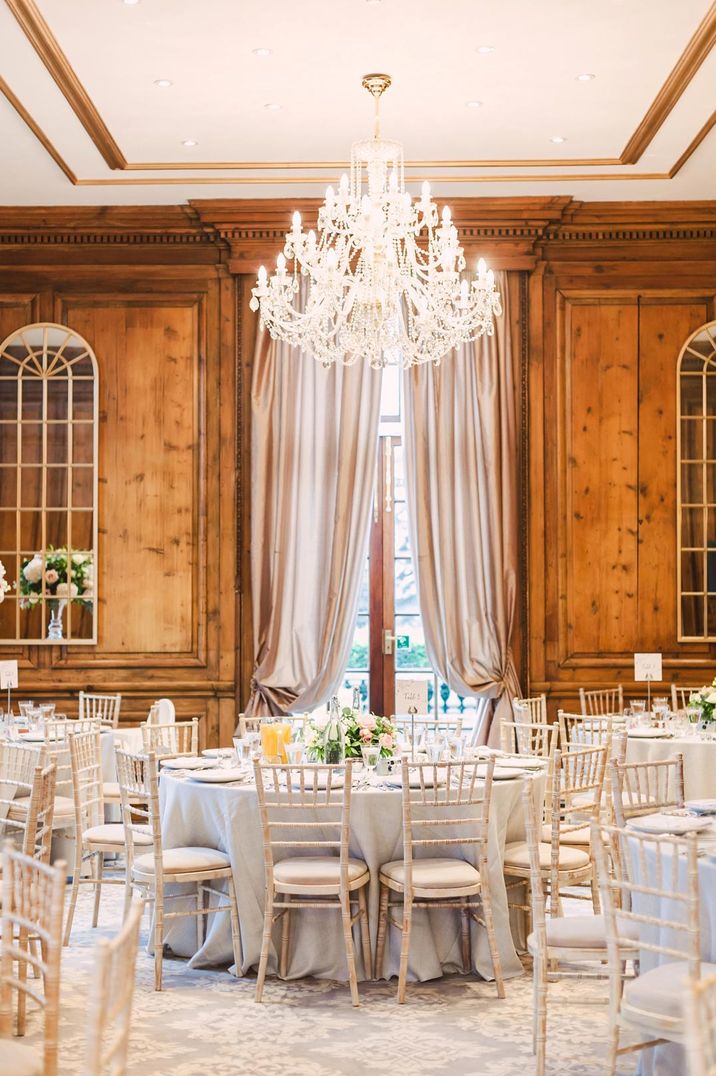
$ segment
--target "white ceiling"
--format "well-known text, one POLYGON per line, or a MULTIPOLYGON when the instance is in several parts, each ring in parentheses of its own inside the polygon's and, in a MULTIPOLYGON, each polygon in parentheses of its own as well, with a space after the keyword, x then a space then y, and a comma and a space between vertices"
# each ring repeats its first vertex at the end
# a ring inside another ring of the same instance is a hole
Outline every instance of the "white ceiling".
POLYGON ((120 0, 37 0, 40 9, 79 80, 129 163, 174 163, 170 169, 110 170, 4 1, 0 0, 1 76, 76 175, 92 184, 73 186, 4 97, 0 95, 0 139, 6 163, 0 176, 0 204, 174 203, 192 198, 314 196, 341 171, 352 140, 370 134, 372 105, 359 80, 369 70, 389 71, 395 83, 384 99, 383 132, 404 142, 407 160, 423 162, 412 174, 432 177, 436 190, 453 195, 566 194, 585 199, 687 199, 716 197, 716 131, 712 132, 673 180, 625 177, 668 172, 711 114, 716 102, 716 48, 707 58, 636 165, 574 163, 561 167, 559 162, 619 157, 711 4, 705 0, 460 0, 301 0, 142 0, 129 6, 120 0), (221 162, 299 162, 302 167, 276 170, 216 168, 221 162), (439 168, 430 161, 500 161, 500 165, 439 168), (269 58, 257 58, 251 50, 265 46, 274 50, 269 58), (504 162, 532 160, 555 163, 518 166, 504 162), (184 162, 213 165, 193 171, 182 169, 184 162), (175 83, 164 91, 153 84, 160 77, 175 83), (597 75, 593 82, 576 81, 583 71, 597 75), (479 45, 495 46, 492 55, 477 54, 479 45), (189 137, 200 143, 190 150, 180 144, 189 137), (464 107, 473 98, 483 101, 481 109, 464 107), (280 111, 266 111, 268 101, 282 104, 280 111), (549 141, 555 134, 568 139, 559 146, 549 141))

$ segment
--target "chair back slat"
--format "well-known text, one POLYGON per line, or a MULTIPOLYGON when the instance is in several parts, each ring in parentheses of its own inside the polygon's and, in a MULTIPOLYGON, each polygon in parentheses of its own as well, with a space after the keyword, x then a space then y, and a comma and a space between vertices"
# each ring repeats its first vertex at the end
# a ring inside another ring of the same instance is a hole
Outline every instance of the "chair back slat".
POLYGON ((560 709, 558 713, 558 721, 560 732, 560 749, 565 752, 575 746, 580 748, 596 746, 606 746, 610 754, 613 732, 613 715, 589 715, 569 713, 560 709))
POLYGON ((672 710, 675 712, 684 711, 688 706, 692 693, 702 690, 703 685, 693 686, 678 685, 672 682, 671 689, 672 710))
POLYGON ((622 683, 610 688, 591 690, 579 689, 581 711, 584 716, 593 715, 591 716, 622 714, 624 709, 622 683))
POLYGON ((541 722, 530 722, 520 720, 512 722, 502 721, 500 725, 501 748, 509 753, 548 759, 552 757, 556 748, 559 729, 558 725, 541 722))
POLYGON ((544 724, 548 719, 547 712, 546 695, 542 694, 538 696, 522 698, 514 697, 512 701, 513 712, 515 721, 519 721, 524 720, 529 723, 544 724))
POLYGON ((79 719, 94 719, 99 720, 101 725, 116 729, 119 724, 119 720, 121 704, 121 694, 98 694, 81 691, 79 695, 79 719))
POLYGON ((158 763, 156 754, 135 754, 115 745, 115 758, 124 830, 128 872, 129 877, 136 854, 146 854, 151 850, 154 856, 156 885, 162 886, 163 872, 158 763), (145 844, 148 833, 152 839, 152 849, 145 844), (140 843, 136 840, 139 834, 146 839, 140 843))
POLYGON ((716 1076, 716 973, 698 980, 690 980, 688 990, 689 997, 684 1006, 686 1021, 686 1043, 689 1062, 689 1076, 716 1076))
POLYGON ((463 720, 462 716, 444 715, 417 715, 413 718, 408 715, 390 715, 390 721, 397 733, 409 750, 421 748, 427 741, 441 735, 458 738, 462 736, 463 730, 463 720), (411 741, 414 732, 415 744, 411 741))
POLYGON ((75 734, 69 737, 69 744, 76 826, 78 840, 85 830, 104 823, 104 805, 100 732, 96 729, 88 732, 75 734))

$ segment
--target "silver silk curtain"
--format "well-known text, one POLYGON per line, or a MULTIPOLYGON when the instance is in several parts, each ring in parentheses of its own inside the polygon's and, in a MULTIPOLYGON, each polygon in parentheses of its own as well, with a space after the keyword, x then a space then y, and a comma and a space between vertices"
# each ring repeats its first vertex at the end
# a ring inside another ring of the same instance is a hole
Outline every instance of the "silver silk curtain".
POLYGON ((259 329, 255 350, 252 389, 252 490, 251 565, 255 666, 247 714, 262 715, 311 710, 333 695, 344 671, 352 643, 361 571, 366 550, 376 468, 380 401, 380 374, 363 366, 323 368, 319 363, 259 329))
POLYGON ((511 646, 517 599, 518 548, 518 483, 517 378, 511 341, 507 273, 496 274, 504 310, 495 324, 495 332, 450 354, 439 367, 421 366, 405 371, 405 446, 407 497, 419 598, 428 655, 437 674, 460 696, 482 695, 494 700, 493 709, 481 731, 481 741, 499 742, 499 720, 511 716, 511 698, 520 692, 511 646))

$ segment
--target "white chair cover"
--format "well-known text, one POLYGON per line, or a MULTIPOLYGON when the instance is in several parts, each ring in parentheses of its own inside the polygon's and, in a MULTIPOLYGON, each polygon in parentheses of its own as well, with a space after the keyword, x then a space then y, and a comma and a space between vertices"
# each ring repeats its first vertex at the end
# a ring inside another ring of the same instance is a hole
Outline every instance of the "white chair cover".
POLYGON ((157 724, 175 723, 176 718, 175 707, 172 701, 167 698, 162 698, 157 700, 158 712, 158 717, 157 724))

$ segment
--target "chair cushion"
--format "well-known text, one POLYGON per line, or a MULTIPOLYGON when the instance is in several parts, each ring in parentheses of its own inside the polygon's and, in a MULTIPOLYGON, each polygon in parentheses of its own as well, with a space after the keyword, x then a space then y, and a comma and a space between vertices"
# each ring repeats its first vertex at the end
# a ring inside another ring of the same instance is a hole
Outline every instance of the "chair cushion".
MULTIPOLYGON (((229 856, 215 849, 200 847, 185 847, 163 850, 162 856, 163 868, 167 873, 184 872, 188 873, 224 869, 230 866, 229 856)), ((134 859, 134 867, 143 873, 154 873, 154 854, 144 854, 134 859)))
MULTIPOLYGON (((579 828, 560 833, 560 844, 567 846, 576 846, 584 848, 590 846, 590 829, 589 825, 579 826, 579 828)), ((547 843, 551 843, 551 827, 548 825, 543 825, 542 830, 541 840, 547 843)))
POLYGON ((3 1059, 0 1063, 0 1071, 15 1076, 42 1076, 44 1069, 44 1062, 42 1050, 24 1043, 20 1042, 13 1038, 2 1038, 0 1046, 0 1055, 3 1059))
MULTIPOLYGON (((274 865, 274 879, 284 885, 312 886, 338 886, 340 882, 340 859, 336 856, 310 856, 304 857, 296 856, 284 859, 274 865)), ((365 861, 349 858, 348 863, 348 876, 350 884, 369 872, 365 861)))
POLYGON ((120 791, 118 782, 103 782, 103 795, 105 799, 120 800, 120 791))
MULTIPOLYGON (((625 983, 624 990, 624 1004, 631 1008, 676 1021, 683 1019, 683 1003, 685 996, 685 987, 688 976, 688 964, 684 960, 660 965, 625 983)), ((703 962, 701 966, 701 974, 704 978, 716 972, 716 964, 703 962)))
MULTIPOLYGON (((125 846, 125 837, 124 826, 120 823, 106 823, 89 828, 83 832, 83 842, 90 843, 109 844, 121 846, 125 846)), ((145 845, 152 845, 152 833, 141 833, 134 830, 134 843, 145 845)))
MULTIPOLYGON (((590 864, 590 855, 581 848, 561 844, 559 848, 558 869, 563 870, 571 870, 586 867, 590 864)), ((529 869, 529 850, 526 842, 510 842, 505 847, 504 864, 505 868, 512 866, 529 869)), ((539 843, 539 856, 540 868, 549 869, 551 862, 551 845, 546 843, 539 843)))
MULTIPOLYGON (((606 949, 606 924, 603 916, 586 915, 549 918, 545 922, 547 945, 558 948, 594 949, 606 949)), ((620 935, 637 942, 639 937, 638 924, 631 920, 620 920, 620 935)), ((528 947, 533 947, 533 934, 528 939, 528 947)))
POLYGON ((74 801, 71 797, 67 797, 60 795, 55 795, 54 810, 55 817, 62 816, 72 816, 74 819, 74 801))
MULTIPOLYGON (((412 877, 414 889, 441 889, 448 890, 472 887, 480 883, 480 875, 476 868, 462 859, 444 857, 446 858, 426 858, 413 861, 412 877)), ((389 862, 381 866, 380 874, 402 886, 405 882, 405 868, 403 859, 389 862)))

